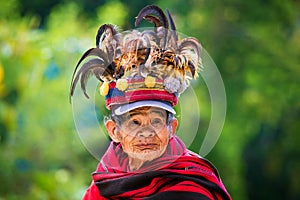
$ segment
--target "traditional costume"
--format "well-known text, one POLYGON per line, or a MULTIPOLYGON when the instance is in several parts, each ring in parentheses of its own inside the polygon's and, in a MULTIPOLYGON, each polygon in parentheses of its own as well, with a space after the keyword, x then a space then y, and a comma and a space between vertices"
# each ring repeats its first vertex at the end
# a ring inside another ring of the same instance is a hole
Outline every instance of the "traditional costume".
MULTIPOLYGON (((111 110, 113 115, 122 115, 130 110, 144 106, 156 106, 175 114, 174 106, 178 103, 178 97, 189 85, 190 80, 197 77, 201 66, 201 45, 196 39, 191 37, 179 39, 173 20, 169 12, 165 15, 163 11, 156 6, 147 6, 138 13, 136 20, 137 26, 143 18, 155 24, 154 30, 135 30, 118 33, 116 27, 107 23, 100 27, 96 39, 96 48, 91 48, 83 55, 75 69, 71 86, 71 95, 73 95, 76 85, 80 80, 81 88, 86 96, 85 84, 88 77, 91 73, 101 81, 100 94, 106 97, 106 107, 111 110), (94 57, 86 62, 78 69, 82 61, 89 57, 94 57)), ((208 161, 188 150, 180 139, 175 135, 170 138, 166 151, 158 158, 147 162, 134 172, 128 169, 128 157, 120 144, 112 142, 100 162, 96 170, 93 174, 93 181, 83 197, 84 200, 111 199, 219 199, 231 199, 224 186, 214 166, 208 161)))

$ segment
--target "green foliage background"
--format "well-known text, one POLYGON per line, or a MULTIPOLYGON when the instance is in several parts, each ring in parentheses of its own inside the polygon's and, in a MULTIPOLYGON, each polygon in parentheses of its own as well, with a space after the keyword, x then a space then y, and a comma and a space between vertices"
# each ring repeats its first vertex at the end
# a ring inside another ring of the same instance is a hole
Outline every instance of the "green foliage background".
MULTIPOLYGON (((71 107, 68 99, 69 85, 74 67, 83 52, 94 45, 95 34, 99 26, 104 23, 114 23, 125 29, 133 28, 134 18, 142 7, 148 4, 156 4, 164 9, 168 8, 174 16, 179 32, 197 37, 212 57, 220 70, 225 85, 227 98, 227 116, 223 132, 216 146, 207 158, 213 162, 220 172, 223 182, 234 199, 300 199, 300 193, 300 137, 298 133, 300 129, 300 65, 300 3, 296 1, 285 1, 275 0, 261 1, 257 0, 251 1, 232 0, 218 1, 207 0, 141 1, 135 0, 91 1, 68 0, 40 1, 0 0, 0 156, 0 199, 80 199, 91 180, 91 172, 96 168, 97 160, 91 156, 82 144, 75 130, 71 107)), ((204 123, 209 119, 209 115, 204 115, 204 123)), ((199 148, 196 143, 192 148, 199 148)))

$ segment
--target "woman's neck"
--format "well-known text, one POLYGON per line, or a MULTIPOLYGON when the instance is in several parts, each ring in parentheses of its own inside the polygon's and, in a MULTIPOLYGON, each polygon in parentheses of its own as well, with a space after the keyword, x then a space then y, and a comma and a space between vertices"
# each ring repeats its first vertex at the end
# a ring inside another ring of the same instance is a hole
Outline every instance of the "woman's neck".
POLYGON ((133 171, 138 169, 147 161, 143 161, 139 159, 135 158, 133 158, 129 157, 129 167, 130 171, 133 171))

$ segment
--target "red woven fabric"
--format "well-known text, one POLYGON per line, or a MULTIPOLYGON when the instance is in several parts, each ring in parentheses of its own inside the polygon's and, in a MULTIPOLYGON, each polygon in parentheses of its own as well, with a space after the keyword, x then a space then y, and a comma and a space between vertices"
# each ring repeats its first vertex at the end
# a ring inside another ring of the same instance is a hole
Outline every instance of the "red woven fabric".
POLYGON ((110 97, 106 99, 106 106, 109 110, 110 109, 112 105, 128 104, 129 103, 137 101, 148 100, 156 100, 170 102, 172 106, 173 106, 177 105, 178 101, 178 99, 175 95, 170 93, 166 91, 161 90, 157 90, 151 89, 153 90, 140 90, 130 91, 124 92, 124 96, 116 96, 110 97))
POLYGON ((128 172, 127 169, 128 158, 119 145, 112 143, 100 162, 96 171, 93 175, 93 182, 86 192, 83 198, 85 200, 126 199, 214 199, 231 199, 224 186, 219 176, 217 171, 211 163, 192 152, 186 149, 184 144, 177 136, 170 139, 168 148, 163 156, 145 165, 138 170, 133 172, 128 172))

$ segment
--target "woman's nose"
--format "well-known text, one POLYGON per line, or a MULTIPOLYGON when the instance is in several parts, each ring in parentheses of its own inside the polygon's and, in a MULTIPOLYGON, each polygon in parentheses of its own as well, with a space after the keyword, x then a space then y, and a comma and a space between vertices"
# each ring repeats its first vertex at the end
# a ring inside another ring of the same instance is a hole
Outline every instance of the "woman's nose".
POLYGON ((143 128, 137 132, 137 136, 142 137, 152 137, 156 134, 155 130, 149 127, 145 127, 143 128))

